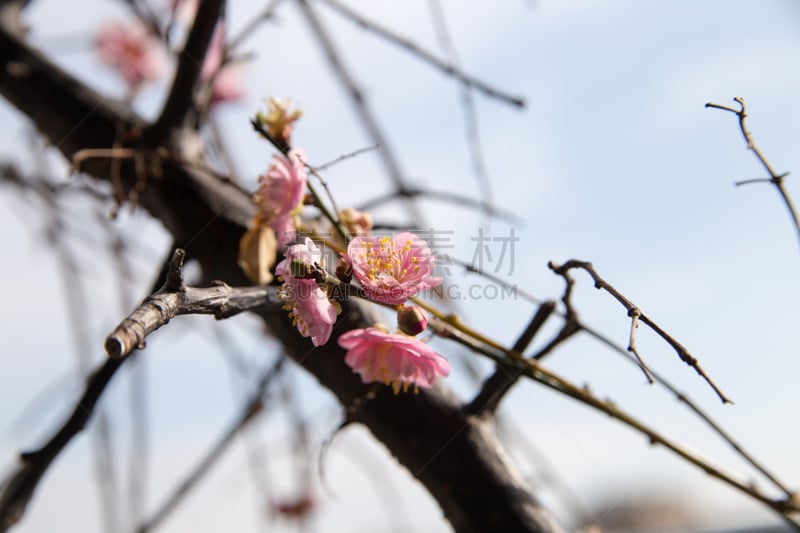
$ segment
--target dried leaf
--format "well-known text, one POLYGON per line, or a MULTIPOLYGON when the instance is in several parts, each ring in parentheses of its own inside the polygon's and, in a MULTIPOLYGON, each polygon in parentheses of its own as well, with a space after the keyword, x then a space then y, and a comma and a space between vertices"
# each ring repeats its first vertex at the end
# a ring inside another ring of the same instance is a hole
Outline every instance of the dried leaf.
POLYGON ((248 278, 256 284, 265 285, 271 282, 273 278, 271 268, 275 261, 277 250, 277 241, 274 231, 268 226, 256 222, 240 239, 238 263, 248 278))

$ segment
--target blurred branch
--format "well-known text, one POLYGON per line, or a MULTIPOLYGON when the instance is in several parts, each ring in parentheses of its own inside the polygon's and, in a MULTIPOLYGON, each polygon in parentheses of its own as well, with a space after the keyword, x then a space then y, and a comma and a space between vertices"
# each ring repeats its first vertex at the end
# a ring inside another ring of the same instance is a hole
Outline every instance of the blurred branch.
POLYGON ((227 48, 229 52, 237 49, 260 25, 273 17, 282 0, 272 0, 235 35, 230 41, 227 48))
POLYGON ((414 187, 406 187, 397 191, 374 198, 363 203, 359 207, 360 210, 368 210, 373 209, 379 205, 400 199, 410 199, 421 197, 424 199, 432 199, 479 209, 491 216, 513 223, 522 223, 521 219, 516 215, 508 211, 503 210, 492 205, 484 201, 476 200, 460 194, 446 191, 435 191, 427 189, 414 187))
POLYGON ((0 486, 0 531, 4 532, 20 520, 40 480, 51 464, 72 439, 76 435, 84 429, 100 397, 122 363, 121 359, 108 359, 88 377, 84 392, 68 420, 62 425, 53 437, 42 447, 35 451, 22 453, 20 457, 21 465, 0 486))
POLYGON ((525 107, 525 102, 523 98, 505 93, 463 72, 455 65, 446 63, 402 36, 398 35, 374 22, 365 18, 355 11, 335 0, 321 0, 326 4, 341 15, 362 28, 375 34, 389 42, 405 49, 413 55, 444 73, 457 79, 462 83, 504 103, 517 107, 525 107))
POLYGON ((158 527, 161 523, 178 505, 191 490, 197 486, 202 479, 222 456, 229 446, 245 427, 264 410, 264 398, 268 388, 279 374, 286 359, 285 355, 281 357, 262 376, 255 390, 234 421, 176 488, 148 519, 144 520, 142 524, 136 529, 137 533, 147 533, 158 527))
MULTIPOLYGON (((465 133, 470 154, 473 173, 477 181, 481 196, 484 200, 484 210, 486 216, 492 216, 487 207, 494 203, 491 184, 485 165, 482 145, 481 143, 477 112, 470 84, 463 83, 460 87, 461 102, 465 125, 465 133)), ((457 68, 461 68, 457 52, 448 32, 446 18, 440 0, 427 0, 431 17, 441 48, 450 56, 450 60, 457 68)))
POLYGON ((343 154, 336 158, 321 165, 315 167, 317 171, 322 171, 343 161, 357 156, 370 151, 380 149, 380 144, 374 144, 369 146, 361 148, 345 154, 343 154))
POLYGON ((799 237, 800 237, 800 219, 792 201, 784 185, 784 178, 788 176, 789 172, 778 174, 760 150, 755 144, 751 132, 747 129, 745 120, 747 116, 745 103, 743 98, 735 96, 734 101, 739 104, 740 109, 734 109, 734 108, 713 103, 706 103, 705 107, 719 109, 733 113, 738 117, 740 129, 746 143, 748 149, 751 150, 770 176, 768 179, 755 179, 736 182, 737 186, 753 183, 763 182, 772 183, 778 191, 789 212, 799 237))
POLYGON ((167 323, 176 316, 187 314, 212 314, 218 319, 227 318, 243 312, 267 306, 280 306, 275 287, 231 287, 221 281, 211 288, 198 288, 186 286, 183 277, 183 261, 186 253, 180 249, 176 249, 172 257, 164 286, 149 297, 115 328, 105 341, 105 348, 111 358, 123 358, 135 348, 143 349, 146 336, 167 323))
MULTIPOLYGON (((494 373, 486 379, 480 391, 470 403, 465 407, 465 411, 473 415, 488 416, 494 415, 503 397, 518 380, 520 372, 510 373, 506 367, 498 365, 494 373)), ((527 348, 546 321, 555 310, 555 302, 548 301, 541 304, 523 332, 512 347, 513 351, 523 353, 527 348)))
MULTIPOLYGON (((0 484, 0 532, 4 532, 20 520, 42 477, 52 463, 77 434, 81 432, 92 415, 98 401, 118 369, 126 359, 108 359, 87 377, 84 391, 68 419, 64 422, 44 446, 33 452, 23 452, 20 457, 22 465, 0 484)), ((161 284, 166 274, 166 262, 156 280, 156 285, 161 284)))
MULTIPOLYGON (((311 30, 312 35, 320 45, 334 73, 349 96, 354 106, 355 110, 368 134, 374 142, 382 147, 379 154, 397 192, 401 193, 409 189, 401 169, 399 163, 375 117, 368 107, 365 96, 346 67, 332 39, 307 0, 296 0, 311 30)), ((407 200, 404 205, 409 212, 411 219, 424 225, 424 217, 416 205, 412 202, 407 200)))
POLYGON ((194 104, 193 96, 198 82, 208 46, 224 5, 225 0, 205 0, 199 3, 195 19, 180 57, 171 89, 160 114, 156 121, 145 130, 145 137, 154 145, 161 144, 173 128, 179 127, 194 104))

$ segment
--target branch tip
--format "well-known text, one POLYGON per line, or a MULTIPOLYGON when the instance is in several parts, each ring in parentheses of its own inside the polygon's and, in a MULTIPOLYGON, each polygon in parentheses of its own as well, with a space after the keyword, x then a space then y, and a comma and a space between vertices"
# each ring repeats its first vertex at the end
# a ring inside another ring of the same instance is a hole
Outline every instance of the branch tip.
POLYGON ((183 268, 185 257, 185 252, 183 249, 177 248, 174 252, 169 264, 169 268, 164 286, 164 290, 176 292, 185 288, 185 284, 183 274, 183 268))

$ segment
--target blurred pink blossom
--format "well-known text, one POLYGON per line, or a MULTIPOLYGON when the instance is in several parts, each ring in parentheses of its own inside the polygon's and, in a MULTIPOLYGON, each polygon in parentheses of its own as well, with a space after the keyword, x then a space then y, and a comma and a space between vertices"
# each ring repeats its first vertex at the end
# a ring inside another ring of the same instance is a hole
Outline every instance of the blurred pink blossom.
POLYGON ((413 233, 403 232, 391 237, 355 237, 350 243, 344 256, 351 264, 353 273, 369 298, 378 302, 394 305, 402 304, 410 297, 425 289, 437 286, 442 282, 442 278, 432 276, 435 259, 425 241, 413 233))
POLYGON ((432 386, 438 376, 447 377, 451 371, 447 359, 416 338, 400 334, 392 334, 375 327, 356 329, 345 333, 337 340, 340 346, 348 350, 344 361, 355 371, 360 374, 364 383, 377 381, 391 386, 396 394, 402 389, 405 393, 411 384, 417 387, 428 388, 432 386))
POLYGON ((299 332, 305 337, 310 337, 315 347, 325 344, 329 340, 337 314, 336 308, 331 302, 324 291, 320 288, 315 280, 296 277, 293 271, 293 263, 304 263, 310 266, 320 261, 321 252, 310 238, 306 238, 305 244, 299 244, 289 247, 284 258, 276 267, 276 274, 283 283, 278 294, 285 304, 283 308, 288 311, 299 332))
POLYGON ((201 80, 207 82, 213 79, 213 88, 212 103, 239 100, 244 94, 241 65, 232 64, 222 66, 224 55, 224 34, 224 24, 220 23, 216 27, 207 51, 201 72, 201 80))
POLYGON ((260 176, 260 187, 256 194, 256 200, 259 205, 261 218, 276 232, 280 244, 285 245, 293 240, 295 231, 294 217, 301 208, 306 189, 307 176, 304 163, 305 159, 302 149, 298 147, 289 151, 288 158, 279 154, 273 155, 273 162, 266 174, 260 176))
POLYGON ((164 72, 165 60, 162 43, 139 22, 123 23, 109 23, 102 26, 95 38, 94 44, 101 61, 105 64, 117 70, 132 88, 144 82, 155 80, 164 72))

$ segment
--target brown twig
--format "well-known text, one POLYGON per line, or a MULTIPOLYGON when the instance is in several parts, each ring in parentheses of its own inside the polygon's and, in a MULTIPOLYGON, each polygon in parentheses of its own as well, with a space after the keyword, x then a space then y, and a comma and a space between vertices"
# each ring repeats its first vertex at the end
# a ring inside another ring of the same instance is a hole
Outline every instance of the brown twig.
MULTIPOLYGON (((628 350, 636 355, 637 360, 642 362, 635 349, 633 331, 637 321, 641 321, 656 333, 674 349, 681 360, 690 367, 708 383, 723 403, 732 403, 706 373, 702 368, 696 358, 691 355, 686 348, 643 313, 638 307, 615 288, 599 276, 591 263, 572 259, 560 266, 550 261, 548 266, 555 273, 564 278, 571 290, 572 281, 569 275, 569 270, 576 268, 586 271, 593 279, 595 288, 604 290, 617 300, 626 310, 632 319, 631 335, 628 350)), ((640 366, 652 384, 653 381, 652 375, 646 366, 640 366)))
POLYGON ((400 36, 376 23, 365 18, 355 11, 334 0, 322 0, 331 8, 355 24, 404 49, 444 73, 457 79, 462 83, 498 100, 516 107, 525 107, 525 101, 521 97, 509 95, 463 72, 456 66, 442 61, 404 37, 400 36))
POLYGON ((731 107, 712 103, 706 103, 704 107, 718 109, 730 112, 736 115, 738 118, 740 129, 748 149, 752 151, 758 160, 768 173, 771 178, 752 179, 739 181, 734 184, 738 186, 754 183, 765 182, 772 183, 778 191, 789 212, 799 237, 800 237, 800 219, 792 201, 784 185, 784 178, 788 176, 789 172, 778 174, 771 165, 761 151, 755 144, 751 133, 746 126, 746 121, 747 113, 744 99, 740 97, 735 97, 734 100, 740 107, 738 110, 731 107))
POLYGON ((147 298, 128 317, 124 319, 106 339, 105 346, 106 351, 111 358, 123 358, 135 348, 143 348, 146 336, 167 323, 176 316, 187 314, 212 314, 218 319, 226 318, 242 312, 279 304, 274 287, 231 287, 221 282, 217 285, 207 288, 196 288, 186 286, 183 279, 183 268, 184 251, 177 248, 171 261, 165 284, 161 289, 147 298))

